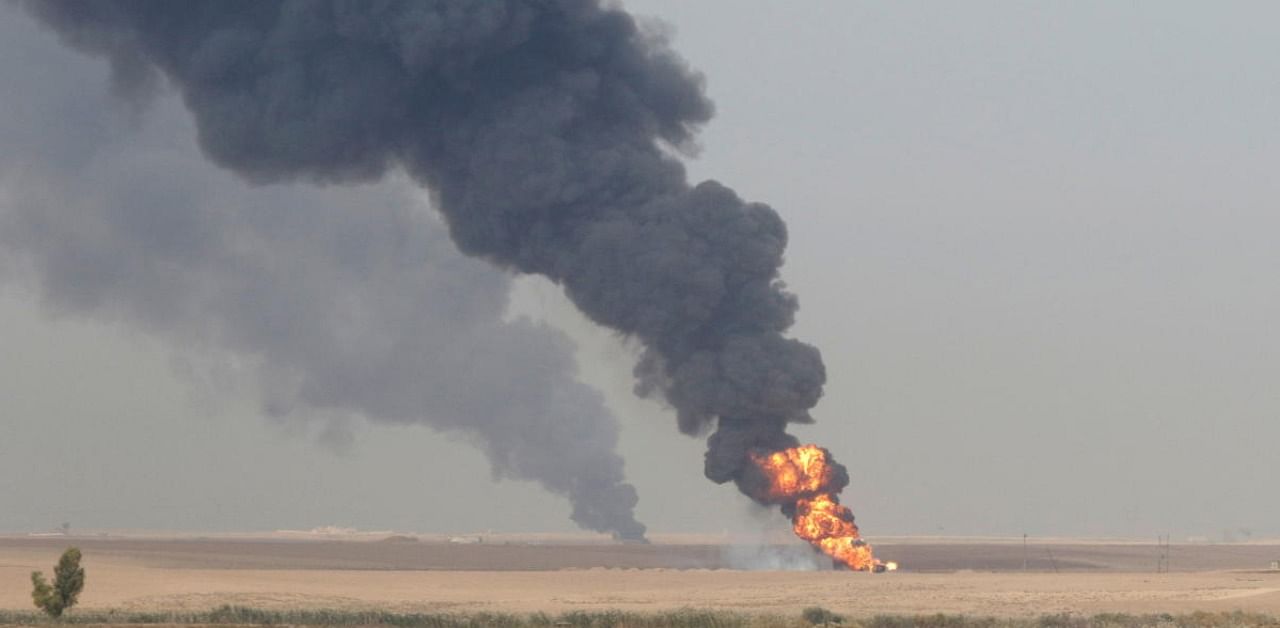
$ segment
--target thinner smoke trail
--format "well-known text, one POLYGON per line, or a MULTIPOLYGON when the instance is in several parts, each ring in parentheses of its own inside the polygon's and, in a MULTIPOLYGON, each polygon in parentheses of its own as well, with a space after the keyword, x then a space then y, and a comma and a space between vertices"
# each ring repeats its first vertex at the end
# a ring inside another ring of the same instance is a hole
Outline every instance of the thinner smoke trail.
POLYGON ((519 271, 542 274, 557 282, 588 318, 641 340, 646 352, 635 370, 638 394, 659 396, 675 407, 681 431, 694 435, 717 425, 707 444, 706 475, 717 483, 742 478, 751 448, 777 449, 797 444, 784 430, 789 422, 808 422, 826 377, 818 350, 786 336, 798 304, 779 281, 787 230, 774 209, 742 201, 731 189, 712 181, 690 186, 683 168, 662 146, 686 147, 712 112, 699 78, 662 42, 643 33, 628 14, 590 0, 513 0, 505 2, 186 2, 98 0, 29 2, 30 10, 76 48, 107 56, 123 89, 147 84, 157 72, 176 85, 197 122, 201 146, 212 160, 254 182, 374 180, 399 167, 434 192, 456 243, 464 252, 519 271))
POLYGON ((459 255, 441 226, 407 184, 319 189, 309 185, 249 188, 229 174, 210 168, 195 147, 190 119, 171 97, 153 102, 143 123, 133 129, 101 88, 101 64, 66 52, 1 5, 0 41, 6 52, 0 59, 0 139, 0 248, 7 271, 35 277, 50 307, 64 314, 119 321, 169 340, 177 351, 231 352, 256 365, 267 411, 278 416, 356 416, 383 423, 421 424, 467 437, 486 453, 496 476, 533 480, 572 502, 572 519, 585 528, 639 539, 645 527, 634 519, 635 489, 624 481, 621 457, 615 451, 619 427, 598 393, 576 381, 572 342, 558 330, 521 320, 503 321, 511 278, 481 262, 459 255))

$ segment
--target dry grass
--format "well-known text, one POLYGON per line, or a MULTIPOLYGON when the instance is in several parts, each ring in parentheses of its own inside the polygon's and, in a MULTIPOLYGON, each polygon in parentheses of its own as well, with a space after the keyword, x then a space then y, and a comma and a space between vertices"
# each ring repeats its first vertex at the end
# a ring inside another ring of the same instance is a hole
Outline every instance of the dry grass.
POLYGON ((279 611, 229 606, 203 612, 153 612, 149 613, 114 611, 73 612, 58 621, 36 613, 0 611, 0 625, 31 626, 70 625, 277 626, 388 626, 400 628, 514 628, 537 627, 608 628, 806 628, 815 625, 867 628, 1209 628, 1280 627, 1280 619, 1267 615, 1238 612, 1225 613, 1157 614, 1048 615, 1030 618, 1004 618, 941 614, 929 615, 880 615, 867 618, 847 618, 818 607, 809 608, 797 617, 747 615, 721 611, 702 611, 690 609, 661 613, 635 613, 618 611, 576 612, 557 615, 537 614, 526 615, 493 613, 465 614, 430 614, 332 610, 297 610, 279 611))
MULTIPOLYGON (((617 565, 672 564, 697 558, 703 548, 612 545, 510 546, 459 546, 422 543, 361 543, 222 540, 75 539, 84 548, 88 583, 74 614, 82 625, 96 619, 119 624, 132 617, 139 623, 234 623, 208 614, 226 606, 271 614, 277 624, 299 609, 331 609, 293 618, 292 623, 336 623, 450 625, 536 625, 531 617, 561 618, 587 625, 763 625, 798 625, 804 610, 816 606, 868 626, 878 614, 882 625, 1029 625, 1025 617, 1050 616, 1034 626, 1065 618, 1096 618, 1095 626, 1114 617, 1143 618, 1144 625, 1173 625, 1156 612, 1180 617, 1238 617, 1224 614, 1243 610, 1248 618, 1280 616, 1280 571, 1229 569, 1164 573, 1124 569, 1139 559, 1130 545, 1073 545, 1074 556, 1095 566, 1092 570, 1053 572, 987 571, 918 572, 913 569, 879 576, 842 572, 786 572, 622 567, 581 569, 551 567, 578 564, 617 565), (504 553, 505 571, 467 570, 504 553)), ((0 609, 11 610, 9 624, 36 622, 30 596, 30 572, 55 562, 65 540, 0 539, 0 609)), ((997 549, 989 545, 910 545, 919 564, 960 567, 997 549)), ((1280 556, 1280 546, 1223 546, 1202 557, 1210 564, 1252 564, 1267 556, 1280 556)), ((1055 545, 1055 557, 1069 554, 1055 545)), ((835 618, 811 614, 819 622, 835 618)))

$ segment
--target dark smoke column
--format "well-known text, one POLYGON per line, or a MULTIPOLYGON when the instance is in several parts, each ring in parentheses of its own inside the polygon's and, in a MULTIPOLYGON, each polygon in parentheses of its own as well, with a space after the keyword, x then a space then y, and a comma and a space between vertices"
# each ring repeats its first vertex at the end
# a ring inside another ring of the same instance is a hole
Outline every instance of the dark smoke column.
POLYGON ((256 183, 295 180, 342 183, 376 179, 392 168, 402 168, 433 192, 460 249, 506 268, 543 275, 564 286, 570 298, 591 320, 640 339, 647 350, 636 368, 638 394, 660 396, 675 407, 681 432, 698 434, 715 422, 706 459, 706 475, 718 483, 740 477, 751 448, 777 449, 797 444, 784 430, 788 422, 808 422, 825 380, 818 350, 785 336, 798 305, 777 278, 786 242, 786 227, 770 206, 742 201, 731 189, 712 181, 690 186, 682 165, 661 147, 687 145, 713 112, 699 79, 664 43, 641 32, 628 14, 591 0, 459 1, 167 1, 59 0, 27 3, 30 10, 76 48, 108 56, 122 90, 143 90, 154 84, 157 70, 177 87, 197 121, 201 145, 212 160, 256 183))

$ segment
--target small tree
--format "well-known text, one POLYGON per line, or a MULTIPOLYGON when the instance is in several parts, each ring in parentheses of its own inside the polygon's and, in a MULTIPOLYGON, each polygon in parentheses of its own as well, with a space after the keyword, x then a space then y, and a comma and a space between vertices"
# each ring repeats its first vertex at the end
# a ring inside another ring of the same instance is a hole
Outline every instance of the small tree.
POLYGON ((60 617, 65 610, 75 605, 79 594, 83 588, 85 580, 85 570, 80 567, 81 551, 73 546, 64 552, 54 570, 54 580, 52 584, 48 583, 40 571, 32 572, 31 577, 33 587, 32 596, 35 605, 52 617, 60 617))

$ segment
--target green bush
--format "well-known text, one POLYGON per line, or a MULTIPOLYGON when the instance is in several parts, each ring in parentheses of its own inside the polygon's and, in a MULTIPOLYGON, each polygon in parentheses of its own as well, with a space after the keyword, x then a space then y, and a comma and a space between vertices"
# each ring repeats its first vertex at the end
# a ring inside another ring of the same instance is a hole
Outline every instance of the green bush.
POLYGON ((843 622, 844 618, 840 615, 821 607, 814 606, 803 609, 802 614, 802 618, 809 623, 814 625, 827 624, 838 624, 843 622))
POLYGON ((75 605, 86 580, 84 569, 80 567, 81 553, 78 548, 73 547, 67 549, 62 555, 54 569, 54 580, 52 584, 46 581, 41 571, 32 572, 31 579, 33 586, 32 596, 34 604, 50 616, 56 618, 61 616, 65 610, 75 605))

